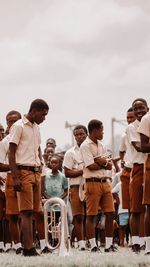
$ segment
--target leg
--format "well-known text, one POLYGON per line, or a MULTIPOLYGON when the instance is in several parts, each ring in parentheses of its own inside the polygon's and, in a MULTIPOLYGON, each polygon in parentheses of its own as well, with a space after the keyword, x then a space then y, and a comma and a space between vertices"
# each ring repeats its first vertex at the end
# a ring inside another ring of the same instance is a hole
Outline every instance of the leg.
POLYGON ((33 212, 31 211, 22 211, 21 214, 21 227, 23 238, 23 245, 24 249, 31 249, 33 246, 33 229, 32 224, 33 216, 33 212))

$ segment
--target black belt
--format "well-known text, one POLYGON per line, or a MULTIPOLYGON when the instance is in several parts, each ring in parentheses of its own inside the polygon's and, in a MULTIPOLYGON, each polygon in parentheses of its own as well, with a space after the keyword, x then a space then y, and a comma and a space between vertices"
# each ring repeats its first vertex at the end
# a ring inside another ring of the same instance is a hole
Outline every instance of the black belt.
POLYGON ((112 181, 112 179, 108 177, 104 178, 88 178, 87 177, 86 182, 94 182, 103 183, 112 181))
POLYGON ((70 188, 77 187, 79 188, 79 185, 70 185, 70 188))
POLYGON ((21 165, 17 165, 17 169, 20 170, 28 170, 34 172, 40 172, 40 167, 38 166, 27 166, 21 165))

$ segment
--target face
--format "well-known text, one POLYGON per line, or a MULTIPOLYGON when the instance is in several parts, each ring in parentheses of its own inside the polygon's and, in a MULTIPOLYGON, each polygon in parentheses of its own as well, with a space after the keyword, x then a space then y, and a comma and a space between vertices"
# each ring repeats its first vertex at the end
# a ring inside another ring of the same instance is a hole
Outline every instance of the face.
POLYGON ((78 145, 79 147, 85 139, 86 139, 87 135, 84 129, 82 128, 80 129, 76 129, 74 132, 74 136, 76 141, 78 145))
POLYGON ((4 128, 0 127, 0 141, 5 137, 4 128))
POLYGON ((134 112, 133 111, 129 111, 128 113, 127 111, 127 123, 129 124, 133 122, 136 118, 134 112))
POLYGON ((8 128, 6 129, 10 129, 10 128, 16 121, 20 119, 20 116, 17 114, 13 114, 8 116, 7 116, 6 120, 8 128))
POLYGON ((56 144, 53 140, 49 139, 46 144, 47 147, 52 147, 54 150, 56 146, 56 144))
POLYGON ((45 119, 46 115, 48 114, 48 110, 44 109, 45 110, 40 110, 40 111, 35 109, 33 112, 33 118, 34 122, 38 123, 36 124, 41 124, 45 119))
POLYGON ((60 164, 58 159, 54 157, 52 157, 50 161, 50 168, 53 170, 58 170, 59 168, 59 166, 60 164))
POLYGON ((144 102, 140 101, 136 101, 133 105, 133 109, 135 116, 138 121, 141 121, 142 117, 148 112, 148 108, 146 104, 144 102))
POLYGON ((103 125, 102 127, 94 130, 94 133, 97 140, 102 140, 103 138, 104 130, 103 125))

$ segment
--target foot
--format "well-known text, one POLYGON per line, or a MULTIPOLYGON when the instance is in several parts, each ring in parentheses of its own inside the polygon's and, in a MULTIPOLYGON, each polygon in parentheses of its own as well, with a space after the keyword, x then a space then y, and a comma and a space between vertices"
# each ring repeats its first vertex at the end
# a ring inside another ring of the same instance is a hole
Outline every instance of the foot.
POLYGON ((92 248, 91 251, 92 252, 101 252, 99 248, 96 246, 92 248))
POLYGON ((40 255, 36 250, 34 247, 30 249, 23 249, 23 256, 40 256, 40 255))
POLYGON ((23 249, 24 248, 20 247, 16 249, 16 254, 21 254, 23 250, 23 249))
POLYGON ((141 246, 140 245, 140 250, 144 250, 145 252, 145 246, 146 248, 145 244, 141 246))
POLYGON ((104 252, 105 251, 106 252, 117 252, 117 247, 116 247, 113 245, 112 244, 109 248, 105 248, 104 252))
POLYGON ((0 253, 4 253, 5 252, 3 248, 0 248, 0 253))
POLYGON ((80 249, 79 247, 79 251, 85 251, 87 249, 85 247, 81 247, 80 249))
POLYGON ((13 248, 9 248, 4 252, 9 253, 11 253, 17 251, 13 248))
POLYGON ((136 253, 139 253, 140 251, 140 245, 139 244, 136 244, 132 245, 132 251, 136 253))
POLYGON ((51 253, 51 252, 47 246, 45 246, 45 247, 42 251, 41 249, 41 254, 44 254, 51 253))
POLYGON ((150 251, 149 251, 144 254, 145 255, 150 255, 150 251))

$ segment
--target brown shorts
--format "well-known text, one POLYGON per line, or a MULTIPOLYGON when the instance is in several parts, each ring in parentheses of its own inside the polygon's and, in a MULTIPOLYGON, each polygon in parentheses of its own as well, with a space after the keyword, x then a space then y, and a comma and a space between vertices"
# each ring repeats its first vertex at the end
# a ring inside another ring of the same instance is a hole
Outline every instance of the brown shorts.
POLYGON ((148 205, 150 205, 150 155, 148 155, 148 157, 145 163, 145 167, 144 180, 143 196, 143 204, 148 205))
POLYGON ((6 183, 5 193, 6 197, 6 214, 11 215, 19 214, 18 204, 17 199, 17 195, 14 189, 13 184, 13 179, 10 173, 7 174, 6 183))
POLYGON ((17 192, 17 197, 18 201, 19 211, 30 210, 34 210, 32 211, 38 212, 42 211, 41 198, 41 174, 38 172, 34 172, 27 170, 18 170, 18 174, 20 179, 22 188, 21 192, 17 192))
POLYGON ((122 171, 120 178, 121 182, 122 194, 122 208, 125 209, 130 209, 130 199, 129 192, 130 176, 131 170, 132 169, 128 168, 125 167, 122 171))
POLYGON ((86 182, 85 185, 85 193, 86 207, 86 211, 87 215, 97 215, 98 211, 100 206, 102 210, 104 212, 114 212, 114 206, 112 192, 111 194, 112 188, 112 184, 109 182, 102 183, 98 182, 86 182))
POLYGON ((139 164, 135 163, 133 166, 131 173, 130 184, 129 188, 130 198, 130 211, 133 212, 144 212, 145 210, 145 208, 143 204, 142 205, 143 195, 143 180, 144 168, 144 164, 139 164))
POLYGON ((79 186, 77 185, 74 185, 70 186, 70 201, 71 205, 72 213, 73 216, 78 215, 85 215, 85 203, 84 201, 82 202, 79 197, 79 186))

